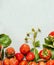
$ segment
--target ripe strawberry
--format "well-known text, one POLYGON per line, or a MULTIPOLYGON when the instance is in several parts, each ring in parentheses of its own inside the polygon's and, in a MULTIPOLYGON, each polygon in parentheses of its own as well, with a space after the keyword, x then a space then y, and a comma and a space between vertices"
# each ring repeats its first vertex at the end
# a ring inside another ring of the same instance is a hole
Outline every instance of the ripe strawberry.
POLYGON ((18 61, 21 61, 24 57, 25 56, 21 53, 16 53, 15 56, 18 61))
POLYGON ((50 36, 54 37, 54 31, 53 31, 49 33, 49 37, 50 36))
POLYGON ((34 60, 35 56, 33 52, 29 52, 26 57, 26 60, 30 61, 34 60))
POLYGON ((20 48, 20 52, 25 55, 26 54, 30 51, 30 49, 29 45, 25 44, 23 44, 20 48))
POLYGON ((3 62, 3 65, 9 65, 9 59, 7 58, 5 58, 3 62))
POLYGON ((34 62, 30 62, 29 65, 37 65, 37 63, 33 61, 34 62))
POLYGON ((54 65, 54 60, 48 60, 46 63, 46 65, 54 65))
POLYGON ((13 57, 14 57, 15 53, 15 52, 14 48, 10 47, 6 49, 5 52, 6 57, 10 58, 13 57))
POLYGON ((10 58, 10 65, 19 65, 19 63, 17 59, 15 58, 10 58))
POLYGON ((28 65, 28 62, 25 60, 24 60, 20 62, 19 65, 28 65))

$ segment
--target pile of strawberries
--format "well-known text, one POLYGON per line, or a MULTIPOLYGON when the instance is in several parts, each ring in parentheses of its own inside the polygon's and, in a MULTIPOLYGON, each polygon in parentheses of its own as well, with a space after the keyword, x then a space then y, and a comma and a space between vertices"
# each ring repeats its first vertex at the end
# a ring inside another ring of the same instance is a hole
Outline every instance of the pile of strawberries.
MULTIPOLYGON (((33 51, 32 53, 30 46, 26 43, 25 43, 21 45, 19 50, 21 51, 16 53, 14 48, 12 47, 10 47, 6 48, 4 54, 5 52, 4 56, 5 55, 3 60, 2 58, 3 54, 2 53, 2 48, 3 48, 1 44, 0 46, 0 65, 54 65, 54 60, 50 59, 52 55, 51 51, 49 49, 45 48, 44 48, 38 52, 39 58, 40 59, 42 59, 37 62, 35 60, 35 55, 33 51)), ((54 37, 54 31, 49 34, 51 37, 54 37)), ((35 40, 35 35, 34 38, 35 40)), ((36 50, 34 50, 35 51, 36 53, 36 50)), ((35 45, 34 48, 35 49, 35 45)), ((33 29, 33 31, 34 31, 34 30, 33 29)), ((36 35, 36 32, 35 33, 36 35)), ((37 56, 36 55, 36 57, 37 57, 37 56)))
POLYGON ((20 52, 16 53, 15 54, 15 49, 11 47, 8 47, 5 51, 5 57, 3 61, 1 59, 0 61, 0 65, 41 65, 39 64, 45 65, 45 63, 43 62, 36 63, 34 60, 35 56, 33 52, 30 51, 30 46, 27 44, 22 44, 20 48, 20 52))
MULTIPOLYGON (((5 50, 5 57, 3 61, 2 60, 0 60, 0 65, 48 65, 48 62, 51 62, 49 61, 47 62, 47 64, 45 62, 41 61, 37 63, 34 61, 35 56, 33 52, 30 51, 30 46, 28 44, 22 44, 20 48, 20 52, 17 53, 15 53, 15 49, 11 47, 9 47, 5 50)), ((40 56, 40 58, 45 59, 45 60, 48 60, 50 57, 51 56, 51 53, 50 50, 47 49, 44 49, 39 52, 39 56, 40 56), (48 52, 48 55, 44 57, 44 55, 42 55, 45 50, 48 52)), ((51 60, 52 61, 52 60, 51 60)), ((53 62, 54 62, 54 61, 53 62)))
MULTIPOLYGON (((22 44, 20 48, 20 52, 19 53, 15 53, 15 52, 14 48, 10 47, 5 50, 5 59, 3 61, 3 65, 28 65, 29 62, 29 65, 32 65, 32 63, 35 65, 37 65, 36 62, 33 61, 35 57, 34 53, 30 51, 30 48, 28 44, 22 44)), ((1 65, 2 65, 2 64, 1 63, 1 65)))

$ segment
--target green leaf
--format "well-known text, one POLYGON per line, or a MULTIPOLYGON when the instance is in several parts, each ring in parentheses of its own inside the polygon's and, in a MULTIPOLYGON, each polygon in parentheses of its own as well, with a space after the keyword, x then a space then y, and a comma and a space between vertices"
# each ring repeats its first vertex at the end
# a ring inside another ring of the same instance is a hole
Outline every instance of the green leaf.
POLYGON ((47 44, 43 44, 43 47, 52 48, 54 48, 54 46, 47 44))
POLYGON ((39 58, 38 50, 36 48, 32 48, 31 50, 35 55, 35 59, 33 60, 37 61, 39 58))
POLYGON ((48 39, 52 42, 54 42, 54 37, 48 36, 48 39))
POLYGON ((51 37, 49 36, 44 39, 45 43, 44 45, 43 43, 43 47, 52 48, 54 48, 54 37, 51 37))
POLYGON ((40 41, 36 41, 35 43, 35 47, 39 47, 40 45, 40 41))
POLYGON ((54 59, 54 49, 51 49, 52 56, 51 59, 54 59))
POLYGON ((38 50, 36 49, 34 49, 35 58, 36 62, 39 58, 38 50))
POLYGON ((53 45, 54 39, 54 37, 52 37, 48 36, 48 37, 44 39, 44 40, 46 44, 50 44, 53 45))
POLYGON ((52 44, 52 42, 47 38, 44 39, 44 40, 46 44, 52 44))
POLYGON ((32 47, 31 52, 34 52, 34 48, 33 49, 32 47))
POLYGON ((11 40, 8 35, 4 34, 0 34, 0 43, 5 49, 7 47, 11 44, 11 40))

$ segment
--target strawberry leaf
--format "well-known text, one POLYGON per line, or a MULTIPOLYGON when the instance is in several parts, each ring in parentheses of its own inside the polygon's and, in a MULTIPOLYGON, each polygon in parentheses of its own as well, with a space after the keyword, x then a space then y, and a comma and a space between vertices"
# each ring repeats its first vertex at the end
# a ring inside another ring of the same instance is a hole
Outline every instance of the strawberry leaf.
POLYGON ((11 44, 11 40, 8 35, 4 34, 0 34, 0 45, 1 45, 5 48, 9 46, 11 44))
POLYGON ((40 45, 40 41, 36 41, 35 43, 35 47, 39 47, 40 45))
POLYGON ((51 49, 51 55, 52 53, 51 59, 54 59, 54 49, 51 49))

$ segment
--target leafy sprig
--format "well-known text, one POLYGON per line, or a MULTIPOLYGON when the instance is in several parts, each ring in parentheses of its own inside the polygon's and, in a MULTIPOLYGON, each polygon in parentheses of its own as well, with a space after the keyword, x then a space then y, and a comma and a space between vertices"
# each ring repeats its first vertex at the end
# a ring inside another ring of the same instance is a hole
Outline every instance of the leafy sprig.
POLYGON ((54 48, 54 37, 49 36, 46 38, 44 38, 45 44, 42 45, 45 47, 54 48))
POLYGON ((33 27, 30 33, 29 31, 28 33, 27 33, 25 38, 25 42, 28 43, 29 40, 32 41, 33 48, 31 50, 35 55, 35 59, 33 60, 37 61, 39 58, 39 56, 38 51, 36 47, 39 47, 40 45, 40 41, 35 39, 37 38, 37 35, 38 33, 42 31, 38 28, 36 31, 33 27), (32 34, 32 38, 31 36, 32 34))

